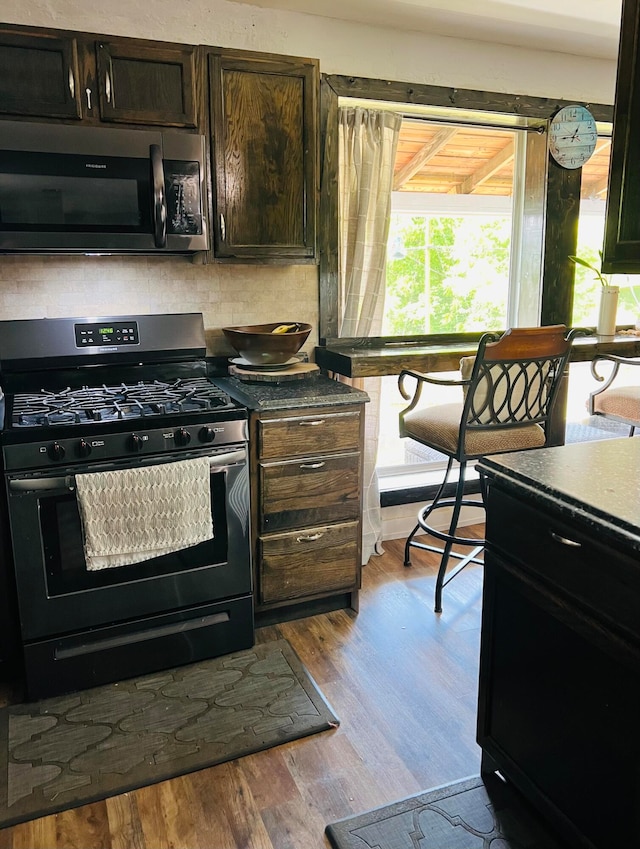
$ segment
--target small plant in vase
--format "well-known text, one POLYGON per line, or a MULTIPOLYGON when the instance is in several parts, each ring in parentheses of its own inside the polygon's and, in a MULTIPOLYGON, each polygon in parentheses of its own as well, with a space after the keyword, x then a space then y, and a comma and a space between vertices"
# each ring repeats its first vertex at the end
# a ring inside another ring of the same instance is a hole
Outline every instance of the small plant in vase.
MULTIPOLYGON (((595 278, 600 282, 601 286, 598 321, 596 330, 598 336, 611 337, 615 336, 617 305, 618 305, 619 287, 611 284, 609 277, 601 272, 601 268, 597 267, 590 262, 577 256, 568 256, 572 262, 587 268, 594 272, 595 278)), ((602 251, 598 252, 602 263, 602 251)))

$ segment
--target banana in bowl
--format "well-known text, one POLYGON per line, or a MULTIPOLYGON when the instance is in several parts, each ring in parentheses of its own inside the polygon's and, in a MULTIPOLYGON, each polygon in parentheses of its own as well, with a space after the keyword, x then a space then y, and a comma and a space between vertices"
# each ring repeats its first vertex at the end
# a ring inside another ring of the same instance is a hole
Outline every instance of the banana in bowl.
POLYGON ((312 326, 306 323, 290 321, 256 325, 225 327, 221 329, 231 345, 244 360, 255 365, 280 365, 285 363, 298 352, 310 334, 312 326))

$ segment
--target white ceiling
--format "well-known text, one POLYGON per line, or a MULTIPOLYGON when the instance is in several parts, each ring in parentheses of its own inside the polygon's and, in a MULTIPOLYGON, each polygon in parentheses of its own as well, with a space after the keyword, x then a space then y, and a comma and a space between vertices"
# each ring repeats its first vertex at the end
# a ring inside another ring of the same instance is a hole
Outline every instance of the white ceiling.
POLYGON ((606 59, 616 59, 618 49, 621 0, 231 0, 240 3, 261 7, 306 13, 347 21, 412 31, 556 51, 606 59))

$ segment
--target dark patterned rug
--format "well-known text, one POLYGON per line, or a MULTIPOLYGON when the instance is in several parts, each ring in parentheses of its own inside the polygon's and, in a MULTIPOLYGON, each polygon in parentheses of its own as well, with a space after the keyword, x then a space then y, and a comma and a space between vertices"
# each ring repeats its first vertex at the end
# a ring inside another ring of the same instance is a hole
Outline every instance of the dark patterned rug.
POLYGON ((339 722, 286 640, 277 640, 245 651, 122 682, 30 704, 17 704, 0 709, 0 827, 70 808, 213 765, 337 726, 339 722))
POLYGON ((483 778, 474 777, 420 794, 364 814, 348 818, 327 826, 326 832, 334 849, 440 849, 540 849, 562 849, 566 845, 554 838, 508 786, 496 776, 489 775, 483 778))

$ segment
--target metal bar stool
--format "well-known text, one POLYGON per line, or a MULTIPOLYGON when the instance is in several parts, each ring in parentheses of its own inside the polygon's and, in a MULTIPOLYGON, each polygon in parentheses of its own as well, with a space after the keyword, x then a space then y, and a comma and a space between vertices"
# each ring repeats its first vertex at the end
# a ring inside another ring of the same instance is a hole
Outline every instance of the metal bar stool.
POLYGON ((596 355, 591 363, 591 372, 595 379, 604 384, 589 394, 587 405, 590 415, 598 415, 628 425, 630 429, 629 436, 634 436, 636 427, 640 427, 640 385, 630 386, 612 386, 618 374, 621 365, 629 365, 640 366, 640 359, 627 358, 611 354, 596 355), (607 379, 598 372, 598 367, 604 360, 614 364, 607 379))
MULTIPOLYGON (((444 478, 432 502, 419 510, 416 525, 406 541, 404 566, 410 566, 410 547, 439 552, 441 556, 435 590, 435 612, 442 612, 442 588, 470 562, 483 563, 479 556, 485 541, 457 535, 461 507, 479 503, 464 497, 467 464, 487 455, 543 447, 547 442, 548 424, 570 353, 572 339, 580 330, 568 331, 564 324, 544 327, 509 329, 503 334, 486 333, 481 337, 476 356, 461 359, 461 379, 445 379, 407 369, 401 371, 398 384, 401 395, 410 404, 399 413, 400 436, 410 438, 449 457, 444 478), (425 384, 444 386, 461 386, 463 394, 462 402, 437 405, 419 405, 425 384), (432 513, 444 507, 453 508, 447 532, 435 528, 428 522, 432 513), (459 466, 458 479, 453 497, 445 495, 455 461, 459 466), (420 529, 444 543, 443 547, 430 545, 414 538, 420 529), (445 577, 450 557, 458 558, 461 562, 445 577), (454 544, 473 548, 469 554, 463 554, 453 550, 454 544)), ((482 507, 485 499, 484 481, 481 477, 482 507)))

